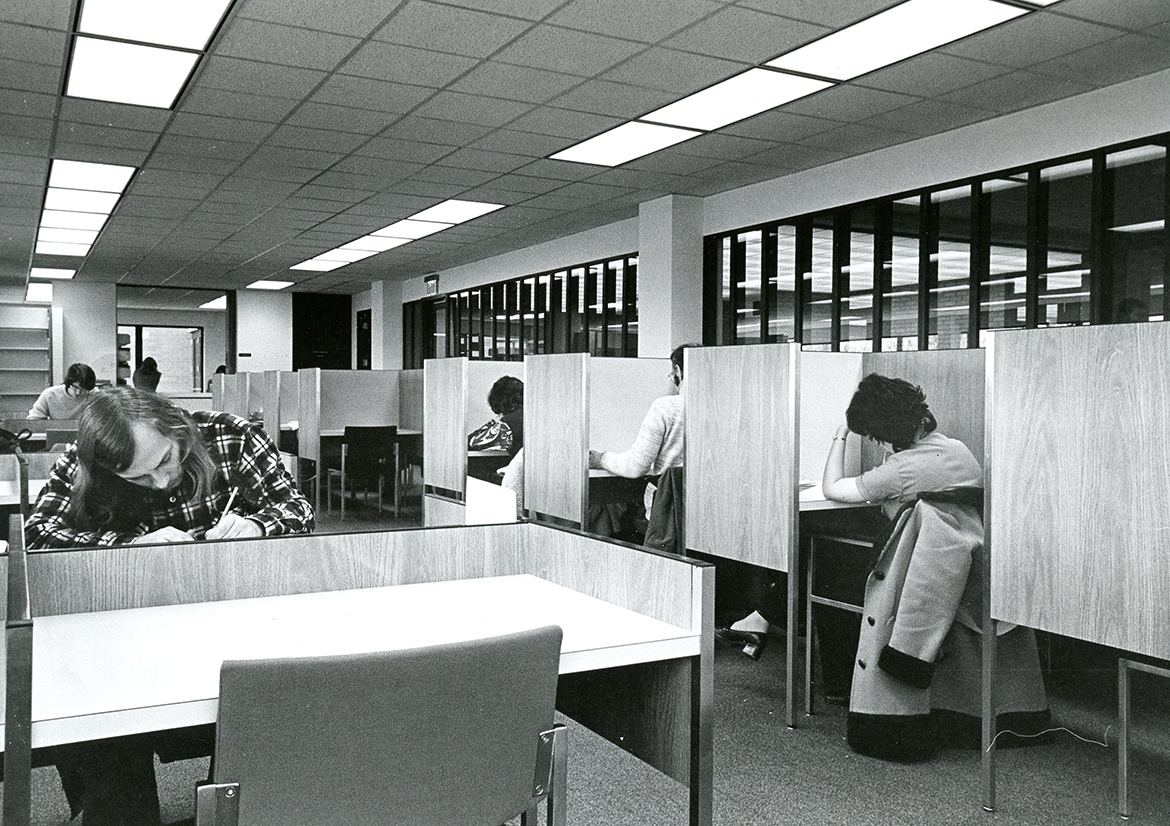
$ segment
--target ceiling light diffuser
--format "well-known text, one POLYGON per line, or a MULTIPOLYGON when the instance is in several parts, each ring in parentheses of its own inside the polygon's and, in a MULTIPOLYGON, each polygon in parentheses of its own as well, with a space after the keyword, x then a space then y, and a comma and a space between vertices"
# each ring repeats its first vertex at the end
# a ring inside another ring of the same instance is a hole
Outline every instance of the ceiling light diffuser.
POLYGON ((245 288, 249 289, 272 290, 280 290, 293 285, 294 282, 267 280, 259 280, 250 284, 245 288))
POLYGON ((223 295, 199 305, 200 309, 217 310, 227 310, 227 295, 223 295))
POLYGON ((1110 227, 1106 228, 1111 231, 1133 233, 1159 231, 1165 229, 1165 221, 1163 219, 1149 221, 1119 226, 1110 227))
POLYGON ((362 260, 378 253, 376 251, 370 250, 348 249, 336 248, 316 256, 313 260, 328 261, 334 261, 350 263, 362 260))
POLYGON ((617 166, 639 157, 658 151, 702 134, 701 132, 654 124, 633 121, 621 125, 552 155, 552 159, 605 166, 617 166))
POLYGON ((38 231, 38 241, 59 242, 92 245, 97 237, 98 231, 55 228, 43 228, 38 231))
POLYGON ((1019 16, 1029 13, 1027 9, 991 0, 907 0, 898 5, 780 56, 765 65, 775 68, 841 80, 847 80, 954 41, 1019 16))
POLYGON ((106 164, 54 159, 51 163, 49 186, 62 188, 117 193, 121 193, 137 169, 133 167, 106 164))
POLYGON ((40 255, 70 256, 77 257, 83 257, 87 255, 90 249, 90 245, 86 244, 67 243, 38 241, 35 247, 35 252, 40 255))
POLYGON ((454 224, 465 222, 502 208, 505 205, 481 202, 454 199, 450 199, 411 216, 411 220, 423 220, 454 224))
MULTIPOLYGON (((73 55, 65 93, 70 96, 167 109, 172 108, 200 54, 78 36, 74 41, 73 55)), ((164 4, 169 9, 173 4, 164 4)))
POLYGON ((201 0, 197 2, 164 3, 157 0, 84 0, 78 31, 135 41, 200 50, 204 49, 232 0, 201 0))
POLYGON ((47 190, 44 206, 45 210, 57 210, 73 212, 99 213, 104 216, 111 213, 119 198, 118 194, 114 193, 96 192, 68 189, 60 189, 51 187, 47 190))
POLYGON ((30 302, 47 303, 51 303, 53 298, 53 285, 50 283, 43 283, 31 282, 27 285, 26 292, 25 301, 30 302))
POLYGON ((73 229, 100 230, 104 225, 107 218, 105 214, 64 211, 45 209, 42 213, 40 227, 53 227, 73 229))
POLYGON ((29 275, 30 279, 48 279, 61 280, 72 279, 77 271, 72 269, 37 267, 31 267, 29 275))
MULTIPOLYGON (((293 265, 288 269, 324 272, 332 271, 339 268, 345 266, 347 262, 339 261, 326 261, 315 259, 312 259, 293 265)), ((264 289, 262 286, 257 289, 264 289)))
POLYGON ((421 220, 404 219, 374 232, 373 235, 381 237, 387 237, 404 238, 414 240, 449 228, 453 224, 421 220))
POLYGON ((757 68, 753 68, 645 115, 640 120, 650 121, 701 130, 714 130, 829 87, 833 83, 757 68))
POLYGON ((375 252, 382 252, 409 243, 411 239, 403 238, 383 237, 371 235, 367 235, 340 246, 339 250, 365 250, 375 252))

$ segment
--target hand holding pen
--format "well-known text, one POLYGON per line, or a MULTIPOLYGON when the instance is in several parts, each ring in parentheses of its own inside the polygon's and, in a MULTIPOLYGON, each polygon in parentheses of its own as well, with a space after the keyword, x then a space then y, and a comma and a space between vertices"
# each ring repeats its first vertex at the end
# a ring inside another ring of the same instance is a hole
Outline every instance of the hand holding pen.
POLYGON ((218 523, 206 532, 206 540, 217 540, 221 539, 262 536, 262 531, 258 523, 230 511, 239 492, 238 487, 233 487, 218 523))

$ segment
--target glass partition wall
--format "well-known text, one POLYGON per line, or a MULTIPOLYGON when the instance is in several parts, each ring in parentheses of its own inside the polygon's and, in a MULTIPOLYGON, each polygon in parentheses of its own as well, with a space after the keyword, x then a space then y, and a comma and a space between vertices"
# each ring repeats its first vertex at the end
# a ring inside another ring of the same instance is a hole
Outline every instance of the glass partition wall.
POLYGON ((800 341, 805 349, 862 352, 979 347, 990 330, 1163 320, 1167 310, 1165 276, 1170 264, 1170 236, 1165 221, 1168 187, 1166 159, 1169 136, 1162 136, 911 193, 905 193, 706 237, 704 274, 704 344, 800 341))
POLYGON ((463 356, 473 359, 520 361, 527 354, 585 352, 598 356, 636 357, 638 336, 637 258, 634 254, 472 288, 447 295, 404 304, 404 368, 422 368, 424 359, 463 356))

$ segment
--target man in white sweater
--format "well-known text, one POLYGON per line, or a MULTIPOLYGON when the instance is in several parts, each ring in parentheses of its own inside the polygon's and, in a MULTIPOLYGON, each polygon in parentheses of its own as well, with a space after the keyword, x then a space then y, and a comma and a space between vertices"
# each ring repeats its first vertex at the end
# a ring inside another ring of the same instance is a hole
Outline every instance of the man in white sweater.
MULTIPOLYGON (((683 380, 683 351, 694 344, 683 344, 674 349, 671 354, 671 377, 679 392, 656 399, 651 405, 643 421, 633 445, 626 452, 616 453, 589 450, 589 468, 602 468, 622 477, 631 478, 660 474, 669 467, 682 465, 684 461, 684 412, 681 384, 683 380)), ((649 514, 655 487, 648 484, 644 500, 647 514, 649 514)))

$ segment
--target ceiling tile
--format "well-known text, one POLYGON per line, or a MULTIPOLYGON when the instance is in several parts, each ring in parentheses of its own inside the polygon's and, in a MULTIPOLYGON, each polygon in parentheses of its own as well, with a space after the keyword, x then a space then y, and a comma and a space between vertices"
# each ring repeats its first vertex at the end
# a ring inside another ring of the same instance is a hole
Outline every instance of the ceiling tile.
POLYGON ((1161 23, 1170 22, 1170 5, 1163 0, 1126 0, 1122 3, 1115 0, 1063 0, 1058 4, 1049 9, 1049 13, 1077 17, 1134 30, 1138 30, 1161 23))
POLYGON ((197 82, 204 87, 299 99, 305 96, 326 76, 326 72, 318 70, 243 59, 211 53, 203 62, 197 82))
POLYGON ((567 180, 542 177, 536 177, 512 173, 497 178, 491 182, 491 187, 503 190, 520 192, 530 195, 543 193, 558 189, 566 184, 567 180))
POLYGON ((940 96, 940 99, 963 105, 987 109, 1002 113, 1013 111, 1088 91, 1092 88, 1089 84, 1069 79, 1057 78, 1030 72, 1018 71, 966 87, 955 92, 940 96))
POLYGON ((688 94, 739 73, 749 67, 749 63, 733 61, 665 48, 653 47, 634 56, 605 73, 602 77, 607 80, 660 89, 670 92, 688 94))
POLYGON ((982 62, 934 51, 914 57, 866 75, 857 81, 856 85, 927 97, 932 97, 1007 73, 1011 69, 995 64, 982 62))
POLYGON ((818 117, 845 122, 867 118, 914 102, 918 98, 898 93, 843 84, 822 91, 787 105, 783 109, 794 114, 818 117))
POLYGON ((250 159, 249 163, 260 163, 292 167, 300 167, 311 173, 317 173, 323 168, 328 168, 344 157, 344 153, 324 151, 300 147, 285 147, 274 145, 264 145, 256 151, 250 159))
POLYGON ((904 0, 834 0, 828 3, 821 0, 737 0, 737 5, 808 22, 835 29, 844 27, 885 9, 900 4, 904 0))
POLYGON ((589 177, 602 169, 596 166, 549 159, 542 159, 533 162, 517 170, 516 174, 534 177, 541 177, 566 181, 579 180, 589 177))
POLYGON ((358 37, 364 37, 378 25, 401 4, 395 0, 347 0, 335 3, 322 3, 318 0, 245 0, 237 16, 263 21, 358 37))
POLYGON ((450 86, 450 90, 534 103, 544 103, 561 93, 582 82, 582 77, 492 61, 484 61, 450 86))
MULTIPOLYGON (((709 158, 684 154, 677 152, 661 152, 642 157, 624 165, 620 169, 639 170, 644 170, 652 173, 661 172, 679 176, 689 176, 722 163, 721 159, 709 158)), ((601 175, 607 174, 602 171, 601 175)))
POLYGON ((348 75, 331 75, 311 97, 312 102, 345 106, 392 113, 405 113, 436 92, 432 87, 386 81, 348 75))
POLYGON ((0 22, 0 41, 3 45, 3 57, 12 60, 60 66, 64 55, 67 43, 67 36, 64 32, 4 22, 0 22))
POLYGON ((42 184, 34 181, 29 183, 6 183, 0 184, 0 201, 10 208, 21 208, 33 210, 39 209, 42 203, 44 192, 42 184))
POLYGON ((184 135, 206 139, 234 139, 244 141, 258 142, 273 130, 273 124, 236 118, 219 117, 188 112, 177 112, 167 128, 168 135, 184 135))
POLYGON ((1021 68, 1074 51, 1116 37, 1119 33, 1114 29, 1042 11, 1038 11, 1012 21, 1009 25, 1000 25, 942 47, 944 53, 1021 68))
POLYGON ((223 180, 222 176, 203 172, 190 172, 159 169, 152 166, 141 171, 135 178, 133 183, 134 191, 140 186, 146 185, 184 190, 188 189, 209 191, 217 186, 223 180))
POLYGON ((400 117, 398 114, 317 103, 303 103, 288 119, 287 124, 293 126, 301 126, 319 129, 330 129, 370 136, 378 134, 400 117))
POLYGON ((827 33, 828 28, 772 15, 745 8, 733 6, 726 8, 703 20, 687 30, 662 42, 664 46, 752 64, 760 63, 827 33))
POLYGON ((240 161, 247 157, 256 149, 255 142, 234 141, 221 139, 210 139, 174 134, 167 134, 158 139, 157 151, 172 154, 185 154, 196 158, 205 157, 240 161))
POLYGON ((65 30, 70 26, 72 11, 72 2, 68 0, 37 0, 37 2, 16 2, 0 4, 0 21, 65 30))
POLYGON ((573 140, 580 140, 600 133, 621 123, 622 119, 560 109, 546 106, 534 110, 522 116, 508 125, 511 130, 530 131, 538 134, 568 138, 566 146, 573 140))
POLYGON ((382 42, 368 42, 337 70, 342 74, 352 75, 389 81, 441 88, 477 64, 474 59, 382 42))
POLYGON ((120 128, 131 129, 157 133, 165 128, 172 114, 169 110, 68 97, 61 97, 59 116, 62 120, 103 125, 116 125, 120 128))
POLYGON ((448 166, 432 165, 417 172, 411 177, 411 181, 423 181, 457 185, 463 189, 482 185, 499 176, 497 172, 484 171, 448 166))
POLYGON ((564 148, 565 142, 563 138, 509 129, 499 129, 472 143, 469 148, 530 157, 545 157, 564 148))
POLYGON ((504 15, 513 16, 529 20, 540 20, 565 2, 562 0, 458 0, 458 5, 504 15))
POLYGON ((681 154, 694 155, 704 157, 731 160, 747 156, 768 148, 768 142, 740 136, 718 132, 699 136, 677 146, 676 151, 681 154))
POLYGON ((0 115, 21 115, 39 118, 52 118, 56 108, 57 96, 20 90, 0 89, 0 115))
POLYGON ((411 179, 392 184, 388 189, 389 193, 419 196, 428 199, 432 202, 454 197, 467 188, 463 185, 411 179))
POLYGON ((58 66, 9 59, 0 57, 0 75, 6 88, 25 90, 56 95, 61 85, 61 72, 58 66))
POLYGON ((351 176, 356 179, 386 183, 406 178, 422 167, 424 164, 406 163, 380 158, 357 155, 352 155, 340 161, 314 183, 326 183, 325 176, 351 176))
POLYGON ((197 86, 188 90, 179 104, 179 110, 234 118, 249 119, 278 123, 292 111, 297 102, 289 99, 202 88, 197 86))
MULTIPOLYGON (((402 139, 393 139, 378 137, 364 144, 352 160, 360 163, 363 157, 390 160, 400 163, 406 161, 422 164, 431 163, 443 157, 456 149, 454 145, 433 144, 402 139)), ((337 168, 344 168, 347 162, 343 162, 337 168)))
POLYGON ((510 172, 535 159, 535 157, 501 152, 494 152, 471 148, 465 148, 456 151, 445 157, 440 161, 440 165, 492 172, 499 174, 510 172))
POLYGON ((85 123, 74 123, 61 121, 58 125, 56 140, 59 144, 63 142, 81 143, 97 147, 106 147, 149 151, 155 144, 158 137, 156 133, 127 129, 122 129, 85 123))
POLYGON ((558 25, 648 43, 654 43, 669 35, 722 8, 722 4, 708 0, 642 0, 632 3, 627 0, 574 0, 550 16, 546 22, 558 25))
POLYGON ((65 159, 138 167, 142 167, 148 155, 148 150, 130 149, 107 146, 95 146, 73 141, 59 133, 53 147, 53 156, 65 159))
POLYGON ((802 142, 816 148, 829 151, 838 151, 852 155, 862 154, 881 148, 915 139, 913 135, 858 123, 842 125, 835 129, 807 138, 802 142))
POLYGON ((303 199, 316 199, 322 201, 333 202, 339 206, 330 208, 340 208, 340 204, 347 207, 374 195, 375 191, 361 190, 348 187, 344 188, 325 185, 316 182, 300 187, 296 193, 296 197, 303 199))
POLYGON ((405 45, 418 46, 437 51, 475 57, 486 57, 527 29, 532 24, 527 21, 479 11, 417 0, 411 0, 400 8, 397 14, 376 32, 373 39, 405 45))
POLYGON ((268 140, 269 145, 313 150, 330 153, 347 154, 365 142, 365 136, 332 130, 314 129, 286 124, 277 128, 268 140))
POLYGON ((796 114, 783 109, 775 109, 724 128, 723 133, 772 141, 791 142, 835 128, 841 122, 827 119, 796 114))
POLYGON ((1135 34, 1119 37, 1074 53, 1030 66, 1030 71, 1059 78, 1067 78, 1100 87, 1110 85, 1170 67, 1170 46, 1163 40, 1135 34))
POLYGON ((213 54, 279 64, 285 66, 327 70, 334 69, 360 42, 357 38, 245 19, 236 19, 218 36, 213 48, 213 54))
POLYGON ((533 197, 532 193, 513 191, 495 188, 495 180, 486 185, 469 190, 461 194, 462 198, 484 202, 508 205, 512 205, 526 201, 533 197))
POLYGON ((482 125, 410 115, 400 120, 383 132, 382 137, 400 140, 420 141, 426 143, 463 145, 481 137, 491 131, 491 127, 482 125))
POLYGON ((624 118, 635 118, 673 101, 677 96, 664 91, 601 80, 590 80, 555 99, 550 103, 562 109, 587 112, 624 118))
POLYGON ((923 136, 937 134, 995 116, 994 112, 939 100, 922 100, 894 110, 886 112, 865 120, 865 124, 883 129, 905 132, 923 136))
POLYGON ((593 34, 546 25, 538 25, 518 38, 494 56, 495 60, 541 69, 564 72, 589 77, 606 70, 644 48, 641 44, 593 34))
POLYGON ((441 91, 414 110, 414 115, 420 117, 429 117, 493 127, 501 126, 531 109, 531 104, 448 91, 441 91))

